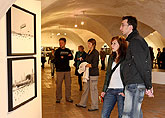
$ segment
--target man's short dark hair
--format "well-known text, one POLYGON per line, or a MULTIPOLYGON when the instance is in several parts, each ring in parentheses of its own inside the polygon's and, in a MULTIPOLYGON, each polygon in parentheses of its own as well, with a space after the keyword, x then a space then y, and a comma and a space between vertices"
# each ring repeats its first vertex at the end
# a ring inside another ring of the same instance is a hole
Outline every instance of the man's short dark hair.
POLYGON ((165 52, 165 46, 163 49, 163 52, 165 52))
POLYGON ((60 38, 59 41, 61 41, 61 40, 65 42, 66 42, 66 39, 64 38, 60 38))
POLYGON ((128 25, 132 25, 133 26, 133 30, 135 30, 137 27, 137 21, 136 17, 130 16, 124 16, 123 15, 122 20, 126 20, 127 18, 128 22, 127 20, 128 25))
POLYGON ((160 48, 157 48, 158 51, 160 51, 160 48))

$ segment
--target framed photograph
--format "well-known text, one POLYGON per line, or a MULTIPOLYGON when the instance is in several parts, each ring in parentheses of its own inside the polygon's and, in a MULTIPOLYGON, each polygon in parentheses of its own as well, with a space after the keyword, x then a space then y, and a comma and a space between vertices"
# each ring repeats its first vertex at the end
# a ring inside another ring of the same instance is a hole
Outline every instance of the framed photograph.
POLYGON ((36 97, 37 97, 37 79, 36 62, 36 58, 34 57, 24 57, 22 58, 12 58, 8 59, 8 110, 9 112, 14 110, 32 100, 36 97))
POLYGON ((36 54, 36 14, 35 14, 20 7, 15 5, 13 5, 8 11, 6 16, 7 22, 7 55, 10 56, 31 55, 36 54))

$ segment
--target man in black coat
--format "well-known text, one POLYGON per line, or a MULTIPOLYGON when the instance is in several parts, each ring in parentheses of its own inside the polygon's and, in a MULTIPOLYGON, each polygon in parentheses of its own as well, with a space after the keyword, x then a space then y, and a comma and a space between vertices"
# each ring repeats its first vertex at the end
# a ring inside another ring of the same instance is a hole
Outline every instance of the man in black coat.
POLYGON ((161 68, 161 69, 165 69, 165 48, 164 46, 163 51, 160 55, 161 68))
POLYGON ((125 98, 123 114, 122 118, 142 118, 142 113, 141 106, 144 96, 145 92, 149 97, 153 97, 153 91, 151 79, 152 68, 151 67, 151 59, 149 50, 148 45, 144 39, 144 38, 140 36, 136 28, 137 28, 137 21, 135 17, 131 16, 125 16, 122 18, 122 22, 120 28, 122 34, 126 36, 126 41, 128 41, 128 47, 126 57, 124 62, 122 66, 122 72, 124 77, 125 89, 125 98))

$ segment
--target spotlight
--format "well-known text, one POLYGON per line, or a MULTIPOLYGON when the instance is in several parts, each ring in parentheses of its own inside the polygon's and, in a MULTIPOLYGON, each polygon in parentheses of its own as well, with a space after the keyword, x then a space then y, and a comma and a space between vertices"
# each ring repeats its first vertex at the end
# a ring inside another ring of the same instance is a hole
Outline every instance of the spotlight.
POLYGON ((57 33, 57 36, 61 35, 59 34, 61 33, 57 33))
POLYGON ((84 21, 83 22, 82 20, 81 25, 84 25, 84 21))

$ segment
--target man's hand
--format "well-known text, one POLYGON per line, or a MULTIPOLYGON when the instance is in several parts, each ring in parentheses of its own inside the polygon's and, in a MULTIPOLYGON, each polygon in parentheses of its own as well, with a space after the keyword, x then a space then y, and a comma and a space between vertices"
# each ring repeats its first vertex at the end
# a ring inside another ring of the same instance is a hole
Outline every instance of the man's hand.
POLYGON ((148 95, 148 97, 154 97, 153 90, 153 86, 152 88, 148 90, 146 88, 146 95, 148 95))
POLYGON ((72 56, 70 53, 68 56, 72 56))
POLYGON ((65 56, 61 56, 61 59, 65 58, 63 57, 65 56))

